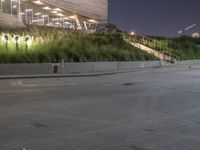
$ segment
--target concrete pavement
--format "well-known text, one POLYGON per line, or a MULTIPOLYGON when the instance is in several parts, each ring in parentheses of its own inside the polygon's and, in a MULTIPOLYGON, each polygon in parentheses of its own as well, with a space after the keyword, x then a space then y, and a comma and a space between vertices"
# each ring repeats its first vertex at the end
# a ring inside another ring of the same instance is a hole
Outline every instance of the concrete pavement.
POLYGON ((160 69, 170 70, 187 69, 200 69, 200 65, 199 64, 187 65, 188 64, 180 65, 174 65, 168 64, 168 65, 160 67, 144 68, 136 68, 132 70, 128 70, 112 71, 93 72, 87 73, 64 73, 46 74, 36 74, 22 75, 24 74, 18 75, 0 75, 0 80, 5 79, 25 79, 42 78, 55 78, 72 77, 80 77, 95 76, 110 75, 115 74, 126 73, 133 72, 144 71, 148 71, 160 69))
POLYGON ((170 69, 162 68, 158 69, 109 75, 81 77, 30 79, 16 79, 0 80, 0 150, 20 150, 24 148, 27 150, 200 150, 200 69, 189 69, 185 67, 181 69, 175 68, 170 69))

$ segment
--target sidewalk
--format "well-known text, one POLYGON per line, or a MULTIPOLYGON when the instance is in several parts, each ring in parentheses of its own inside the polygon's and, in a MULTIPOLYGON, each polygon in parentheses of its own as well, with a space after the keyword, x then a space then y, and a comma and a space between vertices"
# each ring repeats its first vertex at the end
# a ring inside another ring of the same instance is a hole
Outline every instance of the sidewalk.
POLYGON ((119 71, 103 72, 97 72, 85 73, 67 74, 44 74, 26 75, 0 75, 0 80, 7 79, 21 79, 38 78, 54 78, 71 77, 79 77, 96 76, 109 75, 123 73, 134 72, 143 71, 147 71, 163 69, 170 70, 190 69, 200 69, 200 65, 171 65, 167 66, 158 67, 150 68, 137 68, 133 70, 123 70, 119 71))
POLYGON ((137 68, 139 69, 129 70, 118 71, 104 72, 100 72, 84 73, 68 74, 43 74, 27 75, 0 75, 0 80, 5 79, 21 79, 38 78, 54 78, 71 77, 79 77, 96 76, 109 75, 122 73, 135 72, 139 71, 154 70, 158 68, 137 68))

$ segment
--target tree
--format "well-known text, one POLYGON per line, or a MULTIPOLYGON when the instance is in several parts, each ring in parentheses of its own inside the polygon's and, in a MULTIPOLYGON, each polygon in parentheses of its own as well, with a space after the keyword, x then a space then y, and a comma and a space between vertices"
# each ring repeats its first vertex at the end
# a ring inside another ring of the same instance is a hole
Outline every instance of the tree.
POLYGON ((122 32, 122 31, 118 29, 117 25, 110 23, 108 23, 105 27, 105 31, 108 32, 122 32))

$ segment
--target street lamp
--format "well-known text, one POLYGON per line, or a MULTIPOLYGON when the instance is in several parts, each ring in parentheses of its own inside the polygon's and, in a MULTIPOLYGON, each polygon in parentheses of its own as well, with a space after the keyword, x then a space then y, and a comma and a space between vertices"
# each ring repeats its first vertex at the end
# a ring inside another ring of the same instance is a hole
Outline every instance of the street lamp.
POLYGON ((16 35, 14 39, 15 39, 16 45, 16 50, 20 49, 19 48, 18 40, 19 42, 19 36, 16 35))
POLYGON ((131 32, 130 33, 131 36, 135 36, 137 34, 133 31, 131 32))
POLYGON ((133 39, 135 44, 136 37, 136 33, 133 31, 132 30, 129 34, 129 39, 131 42, 133 39))
POLYGON ((29 37, 26 37, 25 40, 26 46, 26 50, 28 50, 28 45, 29 37))
POLYGON ((4 40, 6 44, 6 51, 8 48, 8 35, 4 35, 4 40))
POLYGON ((32 36, 32 38, 28 37, 26 37, 25 40, 26 46, 26 50, 28 50, 28 47, 32 44, 33 38, 32 36))

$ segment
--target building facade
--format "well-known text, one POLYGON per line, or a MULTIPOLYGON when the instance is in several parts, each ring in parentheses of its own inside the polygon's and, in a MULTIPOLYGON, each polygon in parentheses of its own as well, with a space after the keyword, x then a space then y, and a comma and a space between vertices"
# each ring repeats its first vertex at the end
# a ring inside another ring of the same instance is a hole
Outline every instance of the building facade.
POLYGON ((103 23, 107 22, 108 12, 108 0, 0 0, 0 8, 1 14, 8 14, 12 15, 16 17, 22 22, 25 24, 29 25, 37 25, 57 27, 67 28, 74 29, 83 29, 87 30, 95 28, 98 23, 103 23))

